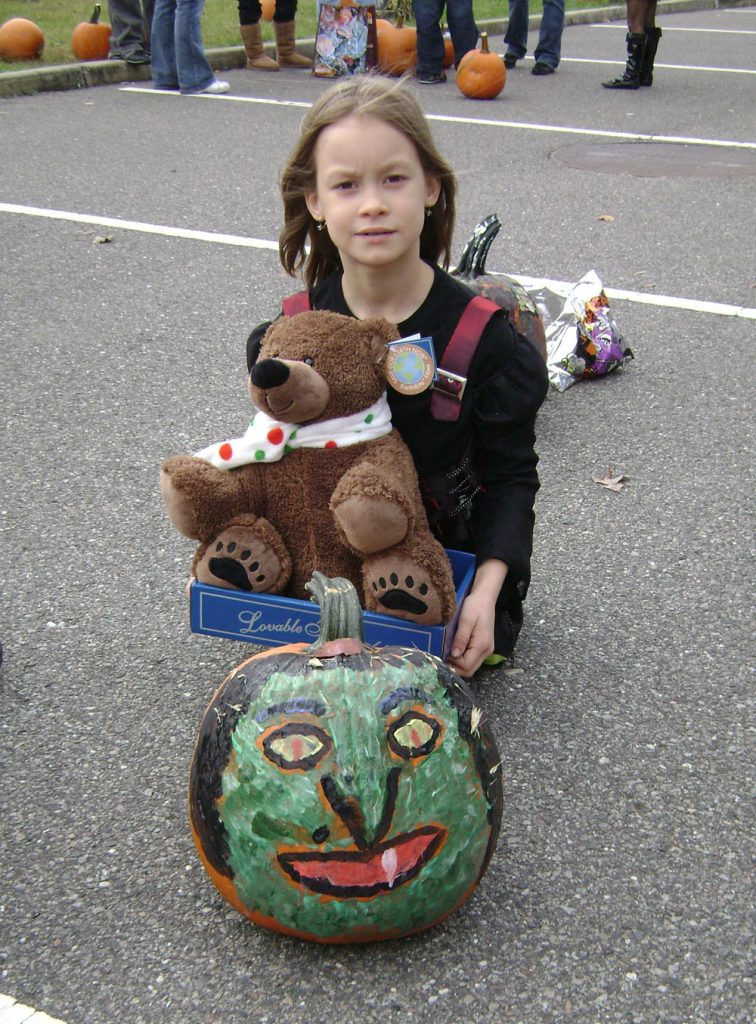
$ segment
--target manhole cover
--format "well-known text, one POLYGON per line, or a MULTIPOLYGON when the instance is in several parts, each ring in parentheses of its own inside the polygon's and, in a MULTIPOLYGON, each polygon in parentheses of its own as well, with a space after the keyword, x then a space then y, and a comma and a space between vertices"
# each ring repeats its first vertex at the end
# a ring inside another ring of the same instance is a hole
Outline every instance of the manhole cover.
POLYGON ((675 177, 718 178, 756 174, 756 152, 743 150, 670 143, 629 142, 609 144, 567 146, 551 152, 553 158, 573 168, 646 177, 675 177))

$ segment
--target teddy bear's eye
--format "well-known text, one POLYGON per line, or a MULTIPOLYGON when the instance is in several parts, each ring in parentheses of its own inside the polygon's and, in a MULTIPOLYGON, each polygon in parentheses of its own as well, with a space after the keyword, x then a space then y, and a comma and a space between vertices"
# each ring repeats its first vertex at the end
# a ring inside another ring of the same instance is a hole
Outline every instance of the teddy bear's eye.
POLYGON ((305 365, 312 366, 314 365, 314 359, 310 357, 305 357, 302 361, 305 365))

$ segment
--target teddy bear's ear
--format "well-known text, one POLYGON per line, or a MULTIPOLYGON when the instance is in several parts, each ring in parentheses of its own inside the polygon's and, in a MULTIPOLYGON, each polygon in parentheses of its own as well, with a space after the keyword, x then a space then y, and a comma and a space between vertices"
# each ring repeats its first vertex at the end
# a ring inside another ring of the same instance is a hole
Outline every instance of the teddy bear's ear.
POLYGON ((401 336, 396 326, 383 318, 368 318, 361 323, 365 329, 367 342, 373 361, 379 364, 384 364, 388 351, 387 347, 388 342, 396 340, 401 336))
POLYGON ((248 339, 246 348, 247 364, 248 371, 251 371, 252 366, 257 362, 263 340, 268 328, 271 326, 270 322, 265 322, 253 330, 248 339))

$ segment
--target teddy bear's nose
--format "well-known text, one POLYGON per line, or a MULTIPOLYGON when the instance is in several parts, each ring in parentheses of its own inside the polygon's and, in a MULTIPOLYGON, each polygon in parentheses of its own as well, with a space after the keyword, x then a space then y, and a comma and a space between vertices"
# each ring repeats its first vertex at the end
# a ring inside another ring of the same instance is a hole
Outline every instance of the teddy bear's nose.
POLYGON ((286 364, 276 359, 268 358, 255 363, 251 370, 251 380, 255 386, 264 390, 279 386, 286 382, 289 376, 289 369, 286 364))

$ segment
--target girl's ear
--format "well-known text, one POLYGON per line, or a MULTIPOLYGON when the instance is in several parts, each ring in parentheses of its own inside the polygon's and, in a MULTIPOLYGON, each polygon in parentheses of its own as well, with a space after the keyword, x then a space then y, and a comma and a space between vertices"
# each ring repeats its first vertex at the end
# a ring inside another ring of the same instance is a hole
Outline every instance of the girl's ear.
POLYGON ((305 200, 308 210, 315 221, 321 221, 323 219, 318 202, 316 190, 315 191, 305 193, 305 200))
POLYGON ((426 178, 426 205, 431 206, 435 205, 441 193, 441 183, 439 178, 428 175, 426 178))

